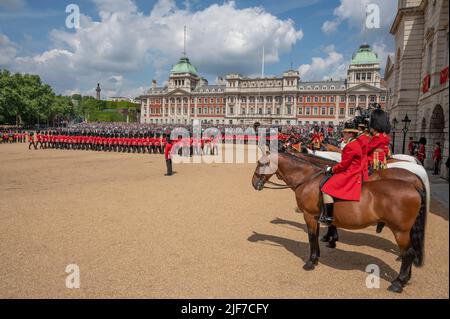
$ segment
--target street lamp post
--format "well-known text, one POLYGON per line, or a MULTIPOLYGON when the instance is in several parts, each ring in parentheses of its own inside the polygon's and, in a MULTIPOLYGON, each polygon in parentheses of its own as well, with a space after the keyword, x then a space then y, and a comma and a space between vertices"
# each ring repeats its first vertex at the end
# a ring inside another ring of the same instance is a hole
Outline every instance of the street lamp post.
POLYGON ((405 151, 406 135, 407 135, 411 121, 408 117, 407 113, 405 117, 402 121, 404 124, 404 128, 402 129, 403 133, 403 143, 402 152, 404 155, 405 151))
POLYGON ((393 120, 393 137, 392 148, 392 152, 395 153, 395 147, 396 131, 396 126, 398 125, 398 121, 395 117, 393 120))

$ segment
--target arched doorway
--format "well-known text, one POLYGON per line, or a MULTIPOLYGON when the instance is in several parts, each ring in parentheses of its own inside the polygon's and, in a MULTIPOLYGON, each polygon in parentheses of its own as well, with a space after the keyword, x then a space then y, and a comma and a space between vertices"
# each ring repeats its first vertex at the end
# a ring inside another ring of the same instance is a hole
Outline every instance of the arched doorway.
MULTIPOLYGON (((433 110, 429 123, 428 133, 427 140, 428 138, 427 145, 427 158, 429 159, 428 163, 427 168, 433 168, 434 163, 432 159, 433 153, 436 147, 436 143, 440 142, 442 153, 444 152, 445 140, 445 135, 444 131, 445 127, 445 120, 444 111, 441 105, 436 105, 433 110)), ((441 172, 446 168, 441 167, 441 172)), ((443 163, 440 164, 443 166, 443 163)))

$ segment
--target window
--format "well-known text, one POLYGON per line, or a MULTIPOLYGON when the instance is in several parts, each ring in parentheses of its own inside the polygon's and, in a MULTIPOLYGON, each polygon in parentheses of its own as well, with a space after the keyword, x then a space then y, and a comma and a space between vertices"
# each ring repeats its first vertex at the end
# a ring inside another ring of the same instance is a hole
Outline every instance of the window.
POLYGON ((234 108, 233 107, 229 107, 229 113, 232 114, 234 113, 234 108))
POLYGON ((322 97, 322 103, 326 103, 327 102, 327 98, 325 97, 326 96, 322 97))
POLYGON ((344 116, 345 114, 345 109, 344 108, 340 108, 339 113, 340 116, 344 116))
POLYGON ((330 107, 329 110, 329 115, 334 116, 334 107, 330 107))
POLYGON ((362 73, 361 79, 363 80, 361 81, 365 81, 366 79, 366 73, 362 73))
POLYGON ((366 96, 359 96, 359 101, 362 102, 366 102, 366 96))
POLYGON ((367 73, 367 80, 370 81, 372 80, 372 73, 367 73))
POLYGON ((317 109, 319 109, 316 105, 313 110, 313 115, 318 115, 319 110, 317 109))
POLYGON ((202 108, 198 108, 198 114, 202 114, 202 108))
POLYGON ((308 96, 306 99, 306 102, 309 103, 311 102, 311 97, 308 96))
POLYGON ((241 99, 241 103, 246 103, 247 101, 246 97, 242 97, 241 99))
POLYGON ((356 96, 350 96, 350 102, 354 102, 352 103, 356 102, 356 96))
POLYGON ((204 110, 204 114, 208 114, 208 109, 206 107, 202 110, 204 110))
POLYGON ((244 115, 245 115, 246 111, 245 108, 241 108, 241 114, 244 115))
POLYGON ((352 107, 350 108, 349 109, 349 115, 352 116, 354 115, 354 108, 352 107))
POLYGON ((345 103, 346 99, 346 97, 344 96, 340 96, 340 101, 341 103, 345 103))
POLYGON ((191 109, 191 114, 194 114, 195 110, 195 109, 193 106, 191 109))
POLYGON ((426 73, 429 74, 431 73, 432 61, 432 53, 433 47, 431 42, 428 47, 427 56, 427 62, 426 69, 426 73))
POLYGON ((185 116, 188 112, 187 109, 188 111, 187 107, 184 107, 183 112, 185 116))
POLYGON ((360 81, 361 77, 361 74, 360 73, 356 73, 356 80, 359 81, 360 81))
POLYGON ((386 96, 382 95, 380 98, 381 101, 384 102, 386 101, 386 96))
POLYGON ((319 98, 316 96, 315 98, 314 96, 314 101, 315 103, 319 102, 319 98))
POLYGON ((280 115, 280 108, 277 108, 276 110, 276 114, 279 115, 280 115))
POLYGON ((299 102, 302 103, 303 101, 303 97, 299 97, 299 102))
POLYGON ((335 101, 335 97, 333 96, 331 97, 330 98, 330 103, 334 103, 335 101))
POLYGON ((289 104, 287 107, 287 114, 290 115, 291 115, 291 107, 289 104))
POLYGON ((306 115, 311 115, 311 109, 308 105, 308 107, 306 107, 306 115))
POLYGON ((326 107, 322 107, 321 110, 321 115, 326 115, 326 107))
POLYGON ((298 109, 298 114, 302 115, 303 113, 303 109, 304 108, 300 107, 298 109))
POLYGON ((261 115, 263 114, 263 112, 262 108, 259 108, 258 110, 258 114, 261 115))

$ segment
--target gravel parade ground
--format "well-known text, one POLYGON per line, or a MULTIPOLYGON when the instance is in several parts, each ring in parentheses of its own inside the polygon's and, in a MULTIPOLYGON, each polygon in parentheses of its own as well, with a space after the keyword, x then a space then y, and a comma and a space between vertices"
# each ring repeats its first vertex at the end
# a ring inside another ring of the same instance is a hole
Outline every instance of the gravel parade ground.
POLYGON ((400 262, 396 260, 398 251, 393 235, 387 227, 381 234, 376 234, 374 227, 359 231, 340 230, 340 239, 335 250, 327 248, 321 243, 321 257, 315 271, 308 272, 301 269, 310 252, 304 219, 296 210, 294 194, 291 190, 265 190, 259 193, 252 188, 251 180, 256 164, 174 164, 175 176, 165 177, 165 163, 162 155, 112 153, 66 150, 28 150, 28 144, 1 144, 0 150, 0 298, 449 298, 449 236, 448 209, 433 198, 426 231, 425 265, 421 268, 413 267, 411 281, 402 294, 387 292, 388 285, 398 274, 400 262), (69 263, 78 265, 80 272, 80 289, 66 289, 66 267, 69 263), (380 289, 366 288, 366 268, 370 263, 380 267, 380 289))

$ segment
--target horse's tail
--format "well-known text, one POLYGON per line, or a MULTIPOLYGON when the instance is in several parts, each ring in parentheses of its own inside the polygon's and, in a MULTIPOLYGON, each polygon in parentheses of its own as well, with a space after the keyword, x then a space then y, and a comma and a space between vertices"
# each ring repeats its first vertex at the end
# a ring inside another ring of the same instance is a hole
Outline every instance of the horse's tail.
POLYGON ((421 199, 421 204, 418 216, 417 215, 416 220, 410 232, 410 237, 413 249, 415 253, 414 265, 417 267, 421 267, 424 262, 424 248, 425 236, 426 216, 427 218, 426 192, 420 189, 416 189, 420 195, 421 199))

